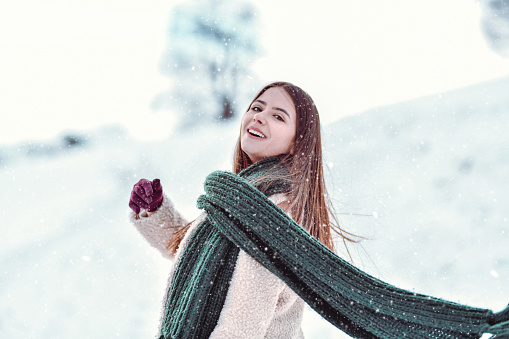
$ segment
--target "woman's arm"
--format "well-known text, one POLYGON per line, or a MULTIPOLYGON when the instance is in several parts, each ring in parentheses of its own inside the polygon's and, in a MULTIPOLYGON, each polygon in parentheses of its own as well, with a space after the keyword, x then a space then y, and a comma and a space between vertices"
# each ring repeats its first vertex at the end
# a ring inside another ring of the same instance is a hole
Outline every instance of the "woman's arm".
POLYGON ((167 247, 174 234, 189 222, 175 209, 175 208, 170 199, 164 194, 162 205, 153 213, 143 211, 139 217, 132 211, 130 212, 129 219, 135 225, 138 230, 151 245, 156 248, 167 258, 171 258, 172 254, 167 247))

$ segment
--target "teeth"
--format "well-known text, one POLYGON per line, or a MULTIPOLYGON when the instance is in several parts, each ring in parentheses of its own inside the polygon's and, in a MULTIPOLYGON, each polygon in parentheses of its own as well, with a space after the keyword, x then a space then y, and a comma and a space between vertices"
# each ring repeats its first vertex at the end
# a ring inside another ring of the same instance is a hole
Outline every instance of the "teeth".
POLYGON ((249 128, 248 132, 253 135, 263 138, 266 138, 265 135, 264 135, 261 133, 257 131, 250 129, 249 128))

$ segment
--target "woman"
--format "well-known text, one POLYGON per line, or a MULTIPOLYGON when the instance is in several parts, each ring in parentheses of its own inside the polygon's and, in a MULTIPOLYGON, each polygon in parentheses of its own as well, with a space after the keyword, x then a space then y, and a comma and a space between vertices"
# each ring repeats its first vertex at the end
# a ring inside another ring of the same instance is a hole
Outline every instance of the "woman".
POLYGON ((301 322, 305 302, 331 323, 354 337, 365 338, 420 338, 425 337, 478 338, 484 333, 493 333, 497 339, 509 336, 509 307, 499 313, 457 304, 399 289, 370 276, 337 257, 333 251, 332 230, 336 231, 345 243, 353 240, 350 234, 333 225, 328 217, 333 215, 327 202, 323 174, 319 119, 317 109, 308 94, 298 87, 282 81, 266 85, 254 99, 242 120, 240 134, 234 155, 234 173, 214 172, 205 181, 205 194, 198 199, 198 206, 207 212, 189 224, 174 208, 168 197, 163 196, 160 181, 142 179, 133 188, 129 205, 133 211, 131 220, 147 240, 167 257, 175 257, 175 265, 171 273, 161 321, 160 338, 302 338, 301 322))
MULTIPOLYGON (((332 227, 329 217, 323 175, 319 117, 316 107, 308 94, 298 87, 288 83, 278 82, 265 86, 256 96, 242 119, 240 134, 234 154, 233 171, 238 173, 260 160, 281 155, 281 160, 290 171, 293 184, 291 192, 275 194, 269 198, 292 215, 297 222, 329 248, 333 250, 332 227)), ((221 315, 211 337, 224 338, 230 337, 255 338, 302 338, 301 324, 304 302, 290 288, 242 251, 238 257, 236 266, 221 315)), ((189 236, 204 219, 203 215, 189 224, 174 208, 167 196, 163 197, 160 183, 157 178, 153 182, 143 179, 134 186, 129 205, 133 210, 131 220, 151 244, 157 248, 167 257, 176 256, 176 262, 189 236), (137 219, 141 208, 146 211, 137 219)), ((334 227, 346 242, 352 240, 340 228, 334 227)))

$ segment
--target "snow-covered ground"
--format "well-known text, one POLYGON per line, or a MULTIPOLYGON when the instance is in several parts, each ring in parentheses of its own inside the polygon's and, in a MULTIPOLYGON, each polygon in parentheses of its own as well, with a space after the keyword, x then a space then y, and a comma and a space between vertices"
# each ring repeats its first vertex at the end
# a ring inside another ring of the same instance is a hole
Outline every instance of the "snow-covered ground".
MULTIPOLYGON (((120 129, 112 128, 82 133, 84 145, 44 154, 45 147, 33 142, 30 156, 26 154, 27 144, 0 148, 0 306, 0 338, 149 338, 155 335, 168 271, 171 264, 146 243, 127 220, 129 192, 140 177, 160 178, 164 188, 184 214, 191 218, 196 215, 195 200, 201 192, 203 179, 212 170, 230 168, 230 158, 238 131, 237 122, 174 134, 168 141, 156 143, 139 143, 129 139, 120 129)), ((377 109, 344 119, 324 127, 325 153, 329 185, 343 227, 369 239, 350 247, 355 264, 374 275, 401 287, 476 306, 501 310, 509 301, 509 136, 509 82, 508 78, 462 90, 377 109)), ((309 310, 305 315, 304 329, 307 338, 332 338, 347 337, 309 310)))

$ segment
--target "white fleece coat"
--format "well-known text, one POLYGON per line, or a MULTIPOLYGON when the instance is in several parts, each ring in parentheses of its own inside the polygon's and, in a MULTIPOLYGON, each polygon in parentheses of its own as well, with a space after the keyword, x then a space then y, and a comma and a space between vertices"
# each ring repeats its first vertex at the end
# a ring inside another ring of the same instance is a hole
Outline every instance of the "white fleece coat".
MULTIPOLYGON (((241 250, 239 254, 225 302, 216 326, 210 337, 214 339, 235 338, 243 339, 250 338, 304 338, 301 328, 302 317, 305 304, 303 300, 299 297, 282 281, 241 250)), ((174 233, 189 222, 176 211, 169 197, 165 196, 162 205, 152 216, 142 213, 140 220, 135 218, 135 214, 131 212, 130 219, 144 237, 167 258, 172 258, 166 246, 174 233)), ((186 245, 190 236, 205 217, 203 213, 191 224, 176 253, 174 265, 168 280, 168 287, 170 286, 175 268, 186 245)), ((277 204, 281 203, 286 197, 282 194, 277 194, 270 197, 273 202, 277 204)))

